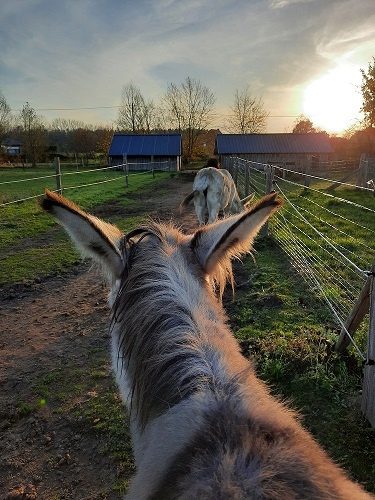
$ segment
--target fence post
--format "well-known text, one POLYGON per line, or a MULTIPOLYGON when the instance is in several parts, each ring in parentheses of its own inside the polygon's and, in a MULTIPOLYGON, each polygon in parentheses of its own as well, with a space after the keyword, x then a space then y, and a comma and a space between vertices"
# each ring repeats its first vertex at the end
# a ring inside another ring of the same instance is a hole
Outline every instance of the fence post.
MULTIPOLYGON (((273 188, 274 169, 275 168, 268 164, 264 166, 265 176, 266 174, 265 186, 265 193, 266 195, 272 192, 273 188)), ((263 226, 261 230, 261 236, 263 237, 268 236, 268 220, 263 226)))
POLYGON ((123 156, 123 163, 122 167, 125 174, 125 186, 128 187, 128 163, 127 156, 125 153, 123 156))
POLYGON ((372 426, 375 427, 375 295, 374 272, 372 269, 371 280, 369 326, 367 360, 365 367, 364 374, 363 388, 361 404, 361 409, 372 426))
POLYGON ((264 168, 266 177, 265 188, 265 193, 266 195, 272 192, 273 190, 273 186, 274 168, 270 164, 266 164, 264 168))
POLYGON ((238 165, 237 164, 238 160, 239 159, 235 158, 233 168, 233 179, 236 186, 237 186, 238 169, 238 165))
POLYGON ((245 183, 244 190, 244 197, 246 198, 249 194, 250 173, 250 170, 249 165, 245 164, 245 176, 244 185, 245 183))
POLYGON ((54 164, 55 162, 56 185, 57 193, 62 194, 62 187, 61 176, 60 159, 59 157, 55 157, 54 164))
MULTIPOLYGON (((358 328, 364 317, 369 311, 370 297, 371 277, 369 276, 366 281, 357 300, 351 313, 347 319, 344 326, 346 328, 342 328, 338 339, 335 345, 335 350, 341 353, 347 348, 351 341, 347 333, 348 332, 352 337, 358 328)), ((373 267, 375 269, 374 264, 373 267)))
POLYGON ((358 171, 357 185, 358 187, 362 187, 364 186, 366 181, 364 176, 365 174, 364 169, 365 171, 365 163, 366 153, 362 153, 360 159, 358 171))
POLYGON ((310 155, 307 159, 305 170, 305 178, 304 187, 305 185, 304 191, 306 191, 310 184, 311 178, 310 176, 312 163, 312 158, 310 155))

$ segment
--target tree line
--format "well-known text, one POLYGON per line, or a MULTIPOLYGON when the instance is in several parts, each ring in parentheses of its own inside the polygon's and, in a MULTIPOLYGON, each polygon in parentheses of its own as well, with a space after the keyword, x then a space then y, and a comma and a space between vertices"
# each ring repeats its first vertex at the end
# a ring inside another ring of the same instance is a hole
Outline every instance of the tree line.
POLYGON ((59 156, 66 159, 79 158, 88 163, 89 159, 95 157, 106 159, 113 134, 113 126, 96 126, 86 124, 82 121, 62 118, 55 118, 49 125, 44 117, 37 114, 28 102, 24 104, 18 115, 14 116, 2 93, 0 91, 0 138, 2 142, 10 139, 21 144, 21 155, 7 158, 3 148, 1 153, 3 162, 10 159, 30 163, 35 166, 37 162, 49 161, 52 157, 59 156))
MULTIPOLYGON (((118 114, 112 126, 99 126, 87 125, 80 121, 60 118, 53 120, 50 124, 32 108, 29 102, 25 103, 18 115, 13 115, 4 95, 0 92, 0 138, 9 137, 21 141, 24 155, 33 165, 49 156, 59 154, 79 154, 87 160, 93 154, 106 157, 113 132, 141 134, 177 132, 182 134, 184 160, 188 162, 198 153, 197 142, 199 137, 206 132, 215 118, 214 109, 215 97, 211 90, 199 80, 188 77, 179 85, 170 82, 165 94, 159 103, 145 98, 138 87, 131 82, 123 86, 118 114)), ((236 90, 234 101, 228 121, 228 129, 234 133, 255 133, 265 131, 268 113, 265 111, 262 99, 251 95, 249 85, 241 90, 236 90)))
MULTIPOLYGON (((164 95, 158 103, 144 97, 140 89, 131 82, 123 86, 118 114, 111 126, 89 125, 77 120, 61 118, 54 119, 50 124, 26 102, 18 115, 14 115, 4 95, 0 89, 0 139, 7 137, 18 140, 22 145, 23 156, 30 162, 34 164, 54 155, 79 155, 87 160, 93 156, 107 158, 109 146, 114 132, 139 134, 177 132, 182 133, 184 160, 190 162, 197 153, 197 145, 199 137, 206 132, 215 120, 215 97, 211 90, 199 80, 188 77, 181 84, 170 83, 164 95)), ((343 139, 347 151, 365 150, 370 154, 375 154, 375 57, 369 64, 367 70, 361 70, 362 78, 361 92, 363 98, 362 111, 364 119, 349 129, 343 139)), ((230 132, 242 134, 265 132, 269 113, 265 109, 262 98, 253 96, 249 84, 242 89, 236 89, 225 128, 230 132)), ((308 118, 302 115, 295 122, 292 133, 309 133, 319 131, 308 118)), ((339 146, 345 149, 343 141, 339 146)))

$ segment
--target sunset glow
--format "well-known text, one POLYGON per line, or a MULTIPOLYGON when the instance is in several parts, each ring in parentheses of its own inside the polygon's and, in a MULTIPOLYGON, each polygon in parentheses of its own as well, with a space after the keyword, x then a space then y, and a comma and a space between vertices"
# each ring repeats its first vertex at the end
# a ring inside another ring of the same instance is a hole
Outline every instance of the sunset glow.
POLYGON ((362 102, 362 98, 360 90, 361 76, 359 68, 347 65, 342 65, 310 83, 304 91, 303 112, 313 123, 315 127, 318 127, 330 133, 341 133, 359 117, 359 112, 362 102))

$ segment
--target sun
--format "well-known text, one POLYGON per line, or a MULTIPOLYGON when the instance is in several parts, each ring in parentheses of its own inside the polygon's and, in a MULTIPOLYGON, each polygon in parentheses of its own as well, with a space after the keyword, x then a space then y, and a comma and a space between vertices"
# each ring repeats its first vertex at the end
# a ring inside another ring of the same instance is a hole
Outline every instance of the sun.
POLYGON ((359 117, 362 103, 362 97, 359 89, 361 81, 361 74, 359 68, 349 65, 341 65, 332 70, 318 79, 314 80, 306 87, 303 97, 303 105, 304 115, 308 117, 313 123, 313 125, 331 133, 341 133, 359 117))

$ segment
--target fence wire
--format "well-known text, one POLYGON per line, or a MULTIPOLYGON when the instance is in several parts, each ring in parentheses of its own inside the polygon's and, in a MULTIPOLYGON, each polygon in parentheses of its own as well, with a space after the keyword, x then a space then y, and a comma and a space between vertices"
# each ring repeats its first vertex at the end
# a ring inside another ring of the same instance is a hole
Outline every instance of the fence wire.
MULTIPOLYGON (((345 324, 366 281, 375 253, 375 245, 373 241, 375 226, 374 218, 375 206, 374 190, 367 187, 353 185, 320 175, 308 175, 289 169, 276 166, 272 170, 278 174, 273 176, 273 187, 284 199, 284 207, 273 216, 269 226, 273 236, 287 255, 291 263, 316 296, 325 302, 337 327, 346 332, 360 358, 364 361, 363 346, 358 346, 346 328, 345 324)), ((235 157, 226 157, 221 166, 231 172, 241 197, 253 191, 260 197, 265 194, 265 173, 269 165, 250 161, 235 157)), ((337 171, 340 176, 340 165, 333 166, 331 161, 329 165, 331 173, 337 171)))
MULTIPOLYGON (((150 162, 142 164, 138 163, 121 163, 117 165, 109 166, 99 166, 95 168, 64 172, 57 173, 35 177, 30 177, 23 179, 19 179, 8 181, 1 181, 0 186, 8 186, 15 185, 22 183, 29 186, 38 181, 49 179, 64 179, 73 176, 79 176, 90 173, 99 173, 107 171, 122 171, 122 174, 110 179, 104 179, 94 182, 81 183, 73 185, 65 186, 63 181, 62 183, 63 190, 80 189, 92 186, 121 180, 124 181, 132 177, 154 172, 156 170, 166 171, 172 166, 170 161, 163 162, 150 162), (144 170, 131 171, 132 165, 148 167, 144 170)), ((0 202, 0 207, 3 207, 28 201, 39 198, 44 195, 44 192, 28 196, 21 196, 9 201, 0 202)), ((57 182, 55 191, 60 191, 59 186, 57 182)))

